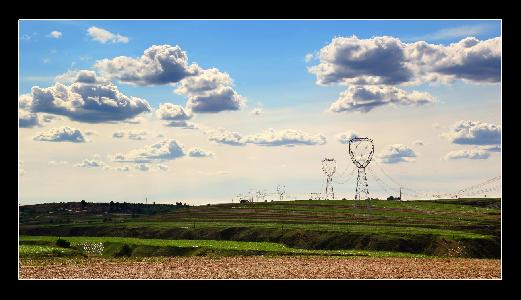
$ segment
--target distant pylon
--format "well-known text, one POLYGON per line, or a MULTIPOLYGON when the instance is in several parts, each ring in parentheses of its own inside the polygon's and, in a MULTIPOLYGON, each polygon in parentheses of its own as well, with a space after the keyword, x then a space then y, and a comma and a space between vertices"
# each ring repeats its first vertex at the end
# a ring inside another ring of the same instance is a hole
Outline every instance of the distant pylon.
POLYGON ((324 172, 326 176, 326 186, 324 198, 325 200, 334 199, 334 193, 332 181, 333 174, 335 173, 336 169, 336 163, 335 159, 332 159, 326 158, 322 160, 322 169, 324 172))

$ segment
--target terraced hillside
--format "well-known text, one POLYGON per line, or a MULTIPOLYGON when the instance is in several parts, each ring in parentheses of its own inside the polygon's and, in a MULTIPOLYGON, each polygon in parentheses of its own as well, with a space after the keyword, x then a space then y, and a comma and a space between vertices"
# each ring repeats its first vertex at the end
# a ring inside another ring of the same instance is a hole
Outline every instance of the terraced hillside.
POLYGON ((364 201, 350 201, 346 200, 326 201, 306 200, 235 204, 224 204, 205 206, 124 204, 76 203, 57 203, 20 207, 20 235, 74 236, 112 236, 169 239, 201 239, 270 242, 281 243, 291 247, 311 249, 352 249, 394 251, 444 256, 500 258, 500 199, 453 199, 432 201, 372 201, 369 209, 364 201))

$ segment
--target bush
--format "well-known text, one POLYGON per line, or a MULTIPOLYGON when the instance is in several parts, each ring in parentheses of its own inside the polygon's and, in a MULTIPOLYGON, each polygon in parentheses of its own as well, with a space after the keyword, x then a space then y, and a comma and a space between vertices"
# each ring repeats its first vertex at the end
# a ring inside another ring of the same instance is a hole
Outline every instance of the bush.
POLYGON ((67 241, 63 239, 59 239, 56 241, 56 245, 60 247, 66 248, 70 248, 70 242, 67 241))
POLYGON ((121 248, 115 255, 116 257, 120 257, 125 256, 130 257, 132 252, 132 250, 128 244, 124 244, 121 248))

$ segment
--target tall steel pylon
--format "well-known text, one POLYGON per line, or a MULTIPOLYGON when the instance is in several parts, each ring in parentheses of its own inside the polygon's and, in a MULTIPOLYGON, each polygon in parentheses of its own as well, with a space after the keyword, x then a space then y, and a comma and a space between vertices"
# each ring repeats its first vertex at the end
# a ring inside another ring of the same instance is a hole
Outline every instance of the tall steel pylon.
POLYGON ((365 168, 368 166, 372 159, 374 152, 374 144, 372 139, 355 137, 349 141, 349 153, 353 162, 358 169, 357 182, 355 193, 355 200, 369 200, 369 193, 366 172, 365 168))
POLYGON ((332 181, 333 181, 333 174, 335 173, 336 169, 336 163, 335 159, 332 159, 326 158, 322 160, 322 169, 324 172, 326 176, 326 186, 325 190, 324 199, 327 200, 334 199, 334 193, 332 181))

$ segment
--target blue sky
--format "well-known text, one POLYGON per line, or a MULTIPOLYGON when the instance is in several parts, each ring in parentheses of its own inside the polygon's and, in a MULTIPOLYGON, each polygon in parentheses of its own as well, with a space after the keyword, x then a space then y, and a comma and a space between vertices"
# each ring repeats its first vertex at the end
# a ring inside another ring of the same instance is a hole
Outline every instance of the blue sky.
MULTIPOLYGON (((327 61, 317 55, 337 38, 348 43, 371 43, 377 38, 388 36, 399 40, 404 50, 408 44, 424 41, 431 45, 441 45, 447 55, 460 59, 459 53, 448 46, 471 36, 484 43, 501 37, 501 22, 496 20, 269 20, 23 20, 19 24, 19 95, 30 95, 33 87, 47 88, 53 86, 56 77, 67 72, 92 71, 99 75, 103 71, 122 94, 143 99, 151 106, 153 113, 163 103, 171 103, 187 108, 190 95, 174 92, 180 83, 138 85, 127 82, 96 65, 97 61, 123 56, 135 60, 153 45, 177 45, 186 52, 188 64, 196 64, 202 70, 214 68, 229 75, 233 82, 233 93, 246 99, 240 108, 214 110, 211 114, 193 107, 194 116, 191 120, 201 127, 195 130, 168 127, 151 117, 137 126, 119 122, 87 123, 58 112, 32 110, 28 113, 49 113, 62 118, 36 126, 21 128, 20 157, 25 167, 20 199, 30 202, 39 201, 37 192, 44 183, 35 179, 44 173, 55 179, 66 174, 94 183, 94 179, 81 168, 74 168, 73 164, 95 154, 106 164, 111 163, 107 156, 119 152, 126 152, 154 143, 151 137, 138 141, 123 141, 113 148, 112 132, 120 129, 154 131, 164 131, 168 138, 184 139, 184 144, 196 143, 215 154, 211 159, 217 172, 223 172, 224 161, 219 165, 220 151, 243 151, 241 155, 271 157, 279 154, 281 162, 293 149, 298 157, 306 157, 318 147, 335 147, 318 153, 342 153, 345 146, 335 141, 334 130, 372 131, 383 135, 387 127, 400 137, 388 139, 389 133, 378 139, 386 142, 379 148, 402 143, 410 148, 413 140, 432 140, 437 153, 415 156, 416 166, 424 159, 431 169, 422 175, 432 179, 441 176, 451 177, 451 165, 442 170, 436 170, 439 158, 451 151, 465 151, 462 145, 469 145, 475 150, 483 146, 482 141, 461 142, 455 137, 444 140, 438 136, 456 131, 455 124, 463 120, 483 123, 495 130, 501 126, 500 109, 500 81, 476 79, 468 71, 481 68, 480 62, 470 61, 463 71, 447 71, 451 64, 437 67, 441 71, 427 71, 442 79, 379 85, 387 94, 404 93, 418 105, 401 104, 395 108, 382 98, 371 104, 366 112, 350 111, 345 106, 333 114, 327 109, 350 87, 373 88, 351 83, 352 76, 343 74, 332 84, 317 84, 320 74, 309 69, 327 61), (208 130, 218 128, 253 135, 271 128, 278 130, 292 129, 324 135, 328 140, 325 144, 313 138, 296 147, 264 147, 254 142, 245 142, 246 146, 236 147, 208 142, 208 130), (39 133, 60 126, 70 126, 83 131, 91 128, 98 133, 85 145, 70 145, 66 142, 51 143, 33 139, 39 133), (101 42, 88 32, 94 27, 129 39, 125 42, 101 42), (37 166, 47 165, 48 160, 62 160, 51 153, 62 153, 67 164, 38 173, 37 166), (400 129, 412 123, 418 128, 430 128, 431 132, 400 133, 400 129), (262 115, 252 117, 251 110, 256 107, 262 109, 262 115), (45 153, 26 150, 40 145, 45 153), (410 95, 413 90, 424 93, 416 98, 410 95), (61 33, 56 38, 49 35, 54 31, 61 33), (439 123, 441 129, 433 129, 433 123, 439 123), (381 120, 389 123, 377 128, 381 120), (348 40, 354 34, 357 41, 348 40), (315 55, 313 59, 306 59, 307 55, 315 55)), ((176 194, 208 201, 228 199, 235 194, 261 185, 270 191, 276 185, 258 171, 258 176, 241 176, 239 166, 237 177, 207 180, 213 191, 205 193, 181 190, 176 194), (230 191, 220 189, 221 180, 236 188, 230 191)), ((476 176, 497 176, 500 170, 500 153, 482 154, 486 159, 459 159, 452 161, 468 175, 460 174, 458 184, 447 184, 441 188, 449 191, 464 183, 472 183, 476 176)), ((163 201, 178 199, 149 172, 138 173, 124 179, 130 184, 137 180, 146 187, 160 186, 157 198, 163 201)), ((296 193, 311 182, 318 182, 318 190, 322 179, 320 173, 301 177, 286 175, 281 177, 296 193)), ((44 193, 48 199, 64 199, 70 196, 67 191, 49 190, 44 193)), ((397 169, 395 174, 404 178, 419 176, 397 169)), ((361 72, 358 77, 377 74, 377 69, 361 72)), ((100 192, 92 194, 93 199, 108 200, 100 192)), ((161 162, 171 164, 169 170, 175 169, 176 158, 161 162)), ((107 187, 105 193, 120 194, 120 190, 107 187)), ((334 67, 343 68, 341 57, 333 63, 334 67)), ((388 167, 408 166, 405 161, 388 167)), ((309 169, 321 169, 309 161, 309 169)), ((479 123, 466 123, 467 130, 479 123)), ((344 106, 355 103, 336 101, 344 106)), ((415 79, 423 71, 417 72, 414 64, 415 79)), ((212 172, 201 166, 200 172, 212 172)), ((345 187, 345 194, 355 188, 345 187)), ((86 184, 76 188, 88 190, 86 184)), ((278 167, 279 159, 274 158, 278 167)))

